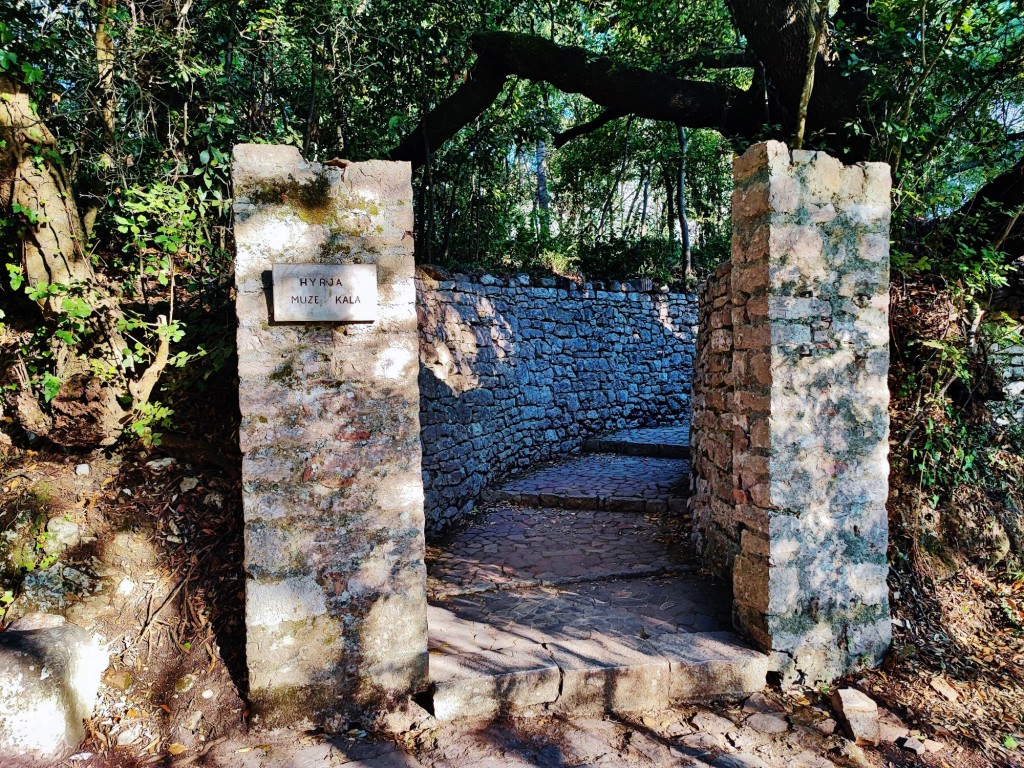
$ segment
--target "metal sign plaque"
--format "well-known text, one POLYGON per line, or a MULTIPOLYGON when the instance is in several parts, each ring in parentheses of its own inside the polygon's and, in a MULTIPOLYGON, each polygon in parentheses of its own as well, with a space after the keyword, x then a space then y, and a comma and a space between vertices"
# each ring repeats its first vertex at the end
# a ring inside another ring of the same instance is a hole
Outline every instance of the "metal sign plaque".
POLYGON ((274 264, 272 271, 274 320, 278 322, 374 322, 378 316, 377 265, 369 264, 339 265, 321 264, 274 264))

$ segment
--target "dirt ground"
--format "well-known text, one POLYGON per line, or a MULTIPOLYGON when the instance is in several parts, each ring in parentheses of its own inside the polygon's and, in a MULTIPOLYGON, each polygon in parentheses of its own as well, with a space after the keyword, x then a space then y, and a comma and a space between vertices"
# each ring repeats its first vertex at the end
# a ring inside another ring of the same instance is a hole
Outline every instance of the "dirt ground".
POLYGON ((967 566, 937 568, 926 580, 897 573, 892 578, 896 641, 884 667, 851 682, 888 709, 889 739, 877 747, 856 748, 837 728, 826 691, 768 689, 765 696, 636 715, 630 718, 585 716, 565 720, 543 711, 489 723, 440 723, 414 705, 383 723, 354 723, 342 734, 249 731, 245 698, 241 493, 230 442, 222 451, 201 443, 169 440, 163 448, 70 454, 12 446, 0 460, 0 520, 6 613, 3 626, 33 611, 56 613, 107 638, 112 659, 82 749, 61 765, 120 768, 151 765, 248 766, 364 765, 369 766, 749 766, 1019 766, 1018 744, 1024 744, 1024 640, 1009 611, 1020 593, 1008 582, 967 566), (931 749, 919 755, 894 743, 907 735, 931 749))

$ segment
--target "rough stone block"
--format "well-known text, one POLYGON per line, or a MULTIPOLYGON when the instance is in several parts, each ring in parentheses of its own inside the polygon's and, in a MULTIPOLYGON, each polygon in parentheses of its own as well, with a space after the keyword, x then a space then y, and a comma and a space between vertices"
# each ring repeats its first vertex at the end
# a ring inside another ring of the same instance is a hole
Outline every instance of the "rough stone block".
POLYGON ((463 718, 491 718, 506 710, 521 709, 553 702, 559 697, 560 672, 558 667, 547 653, 538 645, 535 652, 512 649, 471 654, 439 654, 432 657, 431 674, 435 688, 433 698, 434 716, 441 721, 463 718))
POLYGON ((833 708, 843 729, 851 739, 861 746, 878 746, 880 739, 878 706, 869 696, 855 689, 841 688, 834 691, 831 698, 833 708))
POLYGON ((738 695, 763 690, 770 667, 770 657, 746 646, 732 633, 711 633, 667 634, 657 636, 651 640, 652 645, 669 660, 670 668, 670 682, 669 696, 671 704, 704 700, 710 695, 738 695))
POLYGON ((553 659, 562 672, 561 693, 552 706, 553 711, 569 713, 588 712, 629 712, 665 708, 669 705, 670 675, 669 661, 662 655, 654 651, 647 653, 625 646, 604 636, 595 635, 591 640, 576 639, 546 644, 553 659))
POLYGON ((72 752, 85 737, 84 719, 92 717, 102 674, 108 663, 107 651, 96 637, 76 625, 66 624, 47 628, 0 633, 0 755, 18 765, 52 765, 72 752))

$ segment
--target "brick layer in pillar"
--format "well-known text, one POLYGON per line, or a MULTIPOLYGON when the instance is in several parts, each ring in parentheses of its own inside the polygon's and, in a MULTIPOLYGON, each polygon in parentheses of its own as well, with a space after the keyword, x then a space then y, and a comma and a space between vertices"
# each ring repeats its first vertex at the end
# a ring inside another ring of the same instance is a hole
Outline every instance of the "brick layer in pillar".
POLYGON ((427 665, 423 501, 418 411, 418 343, 415 304, 410 173, 407 163, 367 162, 336 169, 303 162, 296 148, 240 144, 234 151, 236 275, 245 541, 247 652, 250 694, 255 713, 264 724, 312 722, 337 725, 351 709, 375 709, 425 686, 427 665), (275 324, 266 282, 273 263, 376 264, 379 288, 380 316, 374 324, 275 324))
POLYGON ((696 345, 696 359, 692 394, 691 449, 693 470, 690 507, 700 548, 717 575, 727 580, 731 578, 734 559, 740 548, 735 519, 732 476, 733 446, 733 338, 731 285, 732 263, 727 261, 707 279, 699 297, 699 327, 696 345))

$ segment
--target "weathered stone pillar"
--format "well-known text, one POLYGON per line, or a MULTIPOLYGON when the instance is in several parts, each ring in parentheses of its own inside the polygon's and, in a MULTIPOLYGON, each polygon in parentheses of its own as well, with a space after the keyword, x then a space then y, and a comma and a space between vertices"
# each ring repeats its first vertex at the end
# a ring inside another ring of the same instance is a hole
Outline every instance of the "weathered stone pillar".
POLYGON ((234 149, 236 276, 245 538, 247 654, 253 710, 263 723, 331 722, 352 708, 374 709, 426 685, 427 662, 423 500, 418 411, 418 345, 415 303, 410 170, 408 164, 375 161, 331 168, 304 162, 295 147, 240 145, 234 149), (269 281, 273 264, 375 264, 379 293, 378 319, 370 324, 275 323, 269 281))
POLYGON ((889 168, 879 163, 846 166, 822 152, 789 151, 783 143, 770 142, 752 146, 734 165, 732 264, 715 275, 706 287, 698 352, 700 371, 694 394, 695 522, 709 564, 733 582, 735 622, 760 645, 772 651, 785 680, 828 681, 859 666, 877 663, 891 640, 887 586, 888 390, 889 168))

